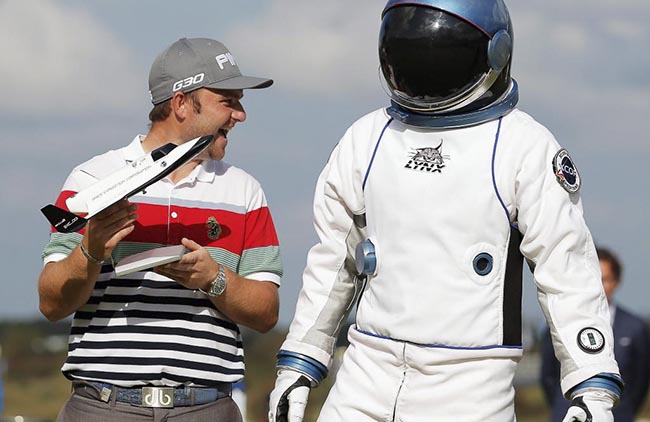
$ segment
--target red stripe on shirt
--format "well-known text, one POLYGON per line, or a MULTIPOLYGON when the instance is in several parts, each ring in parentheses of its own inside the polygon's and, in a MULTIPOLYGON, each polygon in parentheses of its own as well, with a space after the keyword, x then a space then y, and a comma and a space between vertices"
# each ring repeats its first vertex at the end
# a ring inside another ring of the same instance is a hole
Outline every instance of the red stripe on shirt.
MULTIPOLYGON (((167 245, 180 244, 183 237, 193 240, 203 246, 218 247, 239 255, 246 249, 269 246, 275 246, 279 244, 273 221, 268 207, 263 207, 249 212, 245 215, 225 210, 196 208, 173 205, 169 207, 161 205, 138 203, 138 219, 135 224, 135 230, 123 240, 133 242, 156 243, 167 245), (177 217, 172 217, 175 212, 177 217), (214 238, 218 232, 218 238, 214 238)), ((56 202, 56 206, 69 211, 66 200, 77 192, 65 190, 61 192, 56 202)), ((83 235, 84 228, 77 232, 83 235)), ((51 231, 56 232, 52 226, 51 231)))
POLYGON ((260 207, 262 208, 248 212, 246 216, 246 228, 244 249, 249 249, 257 247, 272 246, 278 246, 279 242, 277 236, 273 221, 268 207, 260 207))
POLYGON ((137 212, 139 216, 133 231, 124 241, 159 243, 171 245, 180 244, 183 237, 189 238, 202 246, 222 248, 238 255, 245 249, 262 246, 277 245, 278 241, 268 208, 264 207, 244 215, 225 210, 184 207, 176 205, 167 206, 139 203, 137 212))

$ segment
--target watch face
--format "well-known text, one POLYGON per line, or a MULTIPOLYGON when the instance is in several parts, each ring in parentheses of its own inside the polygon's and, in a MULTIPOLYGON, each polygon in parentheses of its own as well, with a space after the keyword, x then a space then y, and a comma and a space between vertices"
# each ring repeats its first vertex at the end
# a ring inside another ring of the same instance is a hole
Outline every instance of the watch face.
POLYGON ((221 294, 222 294, 225 289, 226 286, 224 281, 218 278, 212 283, 210 293, 213 295, 217 296, 221 294))
POLYGON ((222 294, 225 290, 226 286, 226 275, 224 270, 222 266, 219 266, 219 269, 217 277, 211 284, 209 294, 212 296, 218 296, 222 294))
POLYGON ((604 337, 600 331, 594 328, 590 327, 589 328, 585 328, 580 331, 577 338, 579 347, 584 351, 588 353, 597 353, 601 351, 604 347, 605 342, 604 337))

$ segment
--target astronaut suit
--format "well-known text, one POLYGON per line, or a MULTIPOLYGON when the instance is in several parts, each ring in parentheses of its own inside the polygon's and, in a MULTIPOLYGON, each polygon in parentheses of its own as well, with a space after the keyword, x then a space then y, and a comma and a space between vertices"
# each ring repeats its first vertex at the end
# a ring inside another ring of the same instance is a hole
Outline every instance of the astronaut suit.
POLYGON ((517 108, 517 84, 510 76, 512 25, 503 0, 432 0, 406 1, 390 0, 383 11, 379 46, 380 64, 391 98, 391 106, 368 114, 353 124, 336 146, 318 180, 314 203, 314 221, 320 242, 310 250, 294 319, 278 357, 279 376, 270 398, 269 422, 302 420, 309 391, 327 375, 338 331, 356 302, 356 324, 347 332, 350 343, 331 391, 320 413, 319 421, 455 421, 515 421, 513 377, 522 352, 521 323, 522 266, 525 260, 533 271, 539 302, 551 329, 555 350, 562 367, 561 389, 573 402, 565 421, 612 421, 611 409, 623 390, 613 352, 613 338, 593 240, 584 220, 579 192, 581 180, 573 161, 545 127, 517 108))

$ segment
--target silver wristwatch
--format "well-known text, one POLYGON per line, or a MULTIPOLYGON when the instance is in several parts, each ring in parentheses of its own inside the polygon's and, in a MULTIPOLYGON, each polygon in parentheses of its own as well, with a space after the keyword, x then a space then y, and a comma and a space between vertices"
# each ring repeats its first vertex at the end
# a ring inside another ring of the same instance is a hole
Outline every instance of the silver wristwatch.
POLYGON ((211 283, 207 292, 203 292, 209 296, 214 297, 220 296, 225 290, 226 288, 226 275, 223 265, 219 264, 218 274, 214 281, 211 283))

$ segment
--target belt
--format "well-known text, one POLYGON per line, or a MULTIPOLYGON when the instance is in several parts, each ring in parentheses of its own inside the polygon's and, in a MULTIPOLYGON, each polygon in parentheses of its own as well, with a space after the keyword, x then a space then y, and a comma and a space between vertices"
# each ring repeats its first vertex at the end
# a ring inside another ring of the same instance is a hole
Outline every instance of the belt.
POLYGON ((122 387, 105 383, 88 381, 82 382, 73 382, 73 390, 75 394, 85 397, 107 402, 112 400, 144 407, 165 408, 181 407, 205 404, 230 396, 232 391, 232 383, 223 383, 215 387, 191 387, 187 386, 177 387, 160 387, 156 386, 134 387, 122 387))

